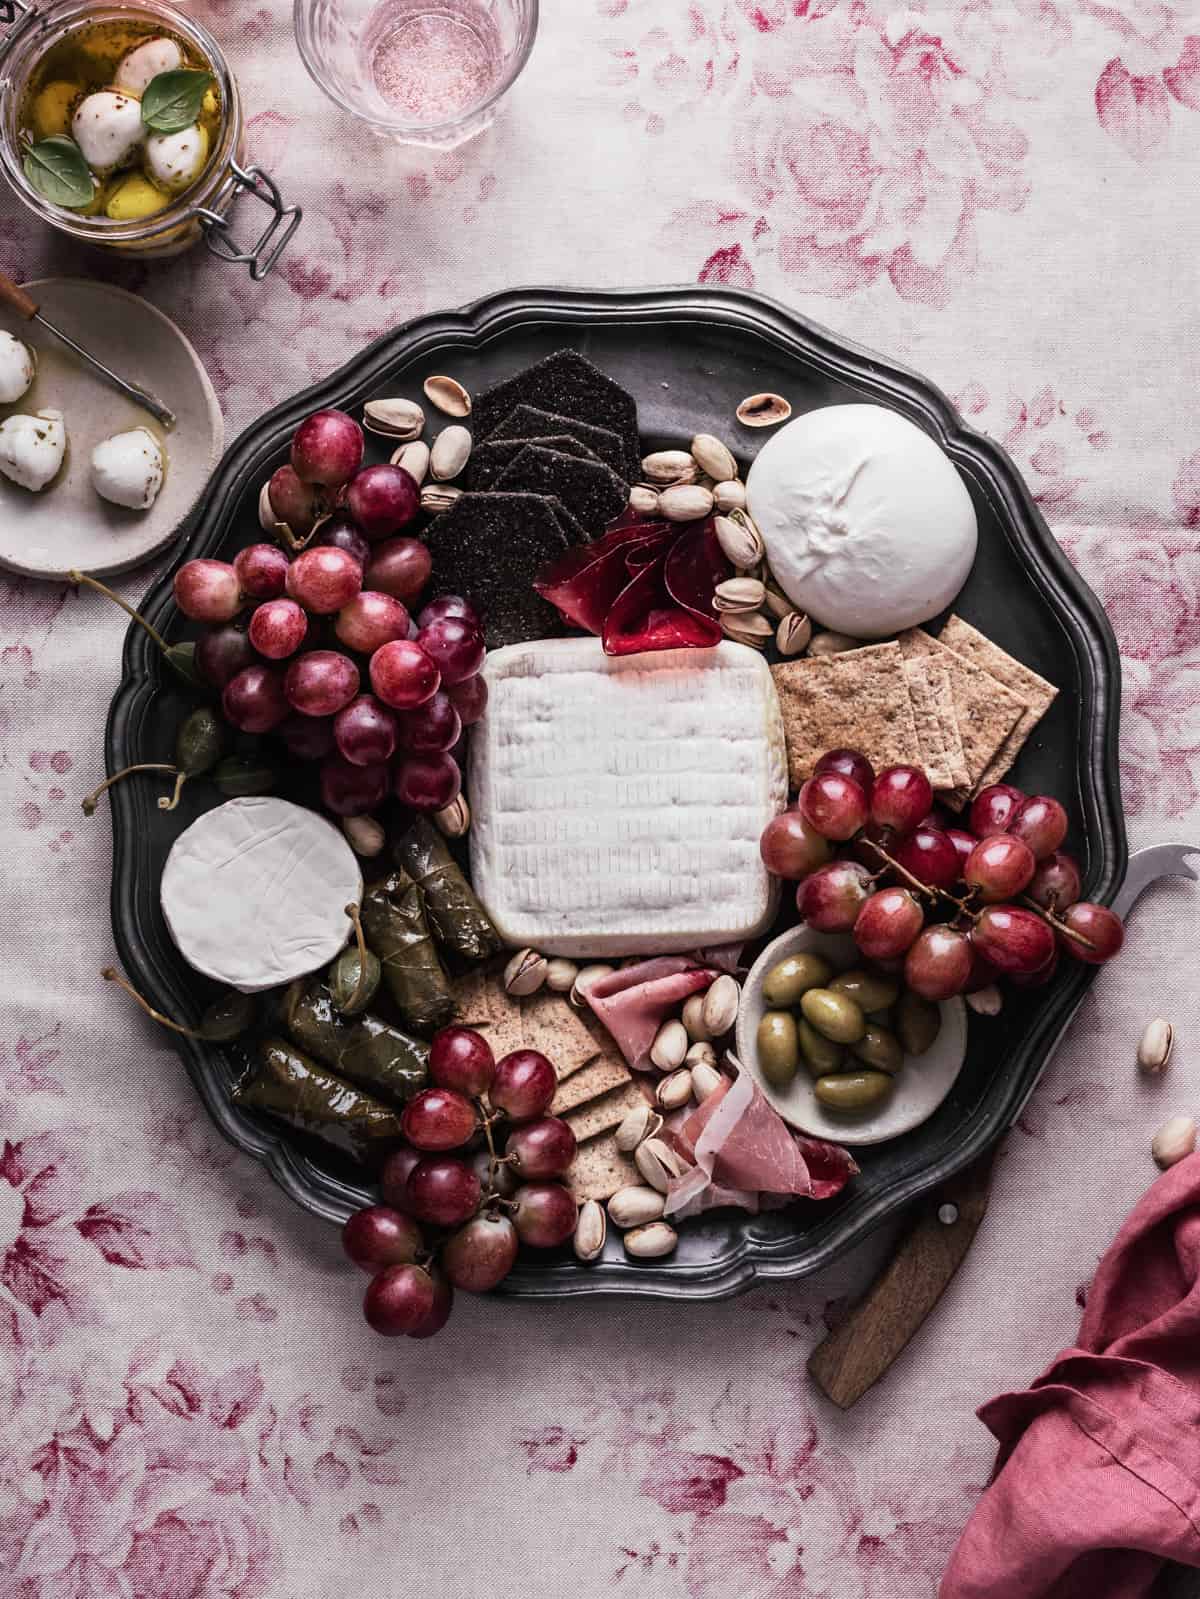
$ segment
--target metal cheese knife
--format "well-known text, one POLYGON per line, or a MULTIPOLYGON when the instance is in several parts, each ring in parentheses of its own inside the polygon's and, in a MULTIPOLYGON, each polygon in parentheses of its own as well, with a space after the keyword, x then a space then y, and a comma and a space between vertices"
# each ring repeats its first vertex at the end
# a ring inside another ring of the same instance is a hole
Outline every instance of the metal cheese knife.
MULTIPOLYGON (((966 1255, 987 1208, 997 1144, 920 1203, 915 1223, 864 1297, 814 1351, 807 1364, 810 1375, 832 1401, 846 1410, 889 1369, 934 1307, 966 1255)), ((1200 846, 1165 844, 1145 848, 1131 856, 1123 885, 1112 901, 1112 909, 1125 918, 1150 884, 1169 876, 1200 880, 1188 857, 1200 857, 1200 846)), ((1082 994, 1046 1055, 1041 1071, 1047 1067, 1082 1001, 1082 994)), ((1036 1084, 1036 1079, 1012 1120, 1021 1115, 1036 1084)))

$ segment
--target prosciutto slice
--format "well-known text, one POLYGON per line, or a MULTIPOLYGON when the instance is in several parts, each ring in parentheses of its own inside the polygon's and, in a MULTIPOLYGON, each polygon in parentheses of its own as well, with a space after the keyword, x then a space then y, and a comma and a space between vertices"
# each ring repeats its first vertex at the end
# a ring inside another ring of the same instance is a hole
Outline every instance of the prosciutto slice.
POLYGON ((715 969, 699 964, 687 955, 657 957, 620 969, 592 984, 586 992, 589 1006, 614 1039, 632 1070, 651 1070, 650 1049, 659 1028, 669 1018, 677 1015, 684 1001, 694 993, 708 989, 718 974, 715 969))

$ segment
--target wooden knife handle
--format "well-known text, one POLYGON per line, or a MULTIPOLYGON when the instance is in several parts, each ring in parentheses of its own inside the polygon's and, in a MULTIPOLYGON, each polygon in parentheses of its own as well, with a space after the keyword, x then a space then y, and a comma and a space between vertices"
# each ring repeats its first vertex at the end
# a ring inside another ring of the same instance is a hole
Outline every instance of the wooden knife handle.
POLYGON ((987 1207, 996 1152, 995 1146, 921 1203, 915 1224, 859 1304, 814 1351, 808 1362, 808 1372, 835 1405, 847 1410, 890 1368, 938 1301, 966 1255, 987 1207), (949 1204, 958 1214, 952 1221, 938 1219, 949 1204))
POLYGON ((27 319, 32 319, 38 312, 39 308, 37 304, 26 292, 7 275, 0 271, 0 302, 8 306, 19 315, 27 319))

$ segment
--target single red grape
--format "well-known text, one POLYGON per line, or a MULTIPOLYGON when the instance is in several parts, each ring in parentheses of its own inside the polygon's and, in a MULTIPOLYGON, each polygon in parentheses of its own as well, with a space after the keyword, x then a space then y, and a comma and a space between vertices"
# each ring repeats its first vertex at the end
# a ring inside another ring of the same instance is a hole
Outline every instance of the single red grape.
POLYGON ((1082 878, 1080 868, 1074 857, 1062 851, 1056 851, 1039 862, 1026 891, 1029 897, 1044 908, 1053 911, 1060 911, 1079 900, 1082 889, 1082 878))
POLYGON ((1105 906, 1085 901, 1077 901, 1059 914, 1069 932, 1059 932, 1058 937, 1063 951, 1086 964, 1100 965, 1114 957, 1123 946, 1124 928, 1121 918, 1105 906))
POLYGON ((1056 944, 1048 961, 1033 974, 1009 974, 1008 981, 1016 987, 1025 989, 1042 987, 1051 980, 1056 973, 1060 963, 1060 947, 1056 944))
POLYGON ((948 890, 958 881, 960 870, 958 849, 947 833, 926 823, 922 823, 910 834, 897 840, 893 850, 889 851, 896 862, 921 882, 934 887, 948 890))
POLYGON ((371 546, 355 522, 343 512, 335 512, 320 528, 313 547, 328 547, 340 549, 351 556, 365 572, 371 556, 371 546))
POLYGON ((224 561, 199 558, 184 563, 174 575, 173 588, 176 602, 185 615, 195 621, 218 624, 230 621, 242 606, 241 584, 234 566, 224 561))
POLYGON ((932 788, 924 772, 915 766, 902 764, 885 768, 876 775, 870 803, 870 819, 879 825, 893 828, 897 834, 903 835, 911 832, 928 816, 933 800, 932 788))
POLYGON ((226 684, 222 696, 222 708, 225 719, 239 731, 256 734, 269 732, 287 717, 289 706, 284 690, 282 676, 276 669, 263 665, 252 665, 243 669, 226 684))
POLYGON ((284 691, 290 705, 302 714, 314 716, 334 715, 351 701, 359 691, 359 672, 353 661, 339 652, 327 650, 311 650, 294 659, 288 667, 284 680, 284 691))
POLYGON ((407 1179, 413 1169, 423 1157, 420 1152, 407 1145, 395 1150, 387 1157, 380 1174, 380 1188, 385 1204, 403 1212, 408 1212, 407 1179))
POLYGON ((394 780, 394 793, 401 803, 415 810, 430 811, 441 810, 455 799, 461 790, 461 770, 450 755, 443 753, 413 754, 407 756, 396 770, 394 780))
POLYGON ((409 616, 406 607, 392 596, 380 592, 365 590, 356 595, 338 612, 335 627, 336 636, 345 647, 368 655, 385 643, 408 637, 409 616))
POLYGON ((248 633, 250 641, 259 654, 273 660, 283 659, 293 654, 304 641, 308 628, 307 613, 294 601, 283 597, 262 602, 255 610, 250 621, 248 633))
POLYGON ((963 829, 957 828, 948 828, 945 836, 951 841, 956 853, 956 881, 960 881, 966 861, 972 852, 978 840, 975 835, 963 829))
POLYGON ((430 1045, 428 1068, 432 1082, 441 1087, 452 1089, 468 1097, 477 1097, 487 1092, 495 1075, 496 1061, 489 1041, 476 1030, 461 1026, 448 1026, 435 1033, 430 1045))
POLYGON ((414 519, 420 507, 420 490, 414 477, 402 467, 388 464, 368 466, 358 472, 349 483, 346 493, 346 501, 350 513, 369 541, 380 540, 396 533, 414 519))
POLYGON ((375 544, 370 550, 370 558, 365 571, 364 587, 374 591, 387 593, 404 602, 414 600, 428 582, 432 571, 432 559, 426 546, 418 539, 401 536, 375 544))
POLYGON ((385 644, 375 651, 370 660, 369 673, 373 689, 380 699, 394 708, 404 710, 414 709, 429 700, 439 690, 441 679, 436 664, 418 643, 407 640, 396 640, 385 644))
POLYGON ((983 788, 973 802, 969 816, 969 830, 980 839, 1007 831, 1016 812, 1025 799, 1023 791, 1009 784, 999 783, 983 788))
POLYGON ((358 469, 363 456, 364 440, 362 430, 352 417, 340 410, 326 409, 315 412, 303 421, 294 433, 291 446, 291 466, 302 482, 336 488, 347 482, 358 469))
POLYGON ((366 815, 378 809, 387 797, 391 774, 387 765, 382 763, 371 766, 356 765, 339 756, 330 756, 322 764, 320 772, 320 790, 323 807, 338 816, 366 815))
POLYGON ((420 628, 416 641, 428 654, 440 671, 442 682, 448 686, 464 681, 476 675, 482 667, 486 654, 483 636, 471 623, 456 617, 441 617, 420 628))
POLYGON ((570 1126, 558 1116, 548 1116, 517 1126, 509 1136, 505 1146, 505 1154, 513 1158, 518 1176, 523 1179, 549 1179, 561 1176, 574 1158, 577 1147, 576 1137, 570 1126))
POLYGON ((760 837, 760 855, 768 871, 776 876, 791 880, 802 879, 831 860, 833 852, 830 842, 818 833, 798 811, 789 809, 772 818, 760 837))
POLYGON ((910 948, 924 925, 924 912, 915 897, 907 888, 887 887, 871 895, 860 910, 853 927, 853 937, 861 952, 870 959, 886 959, 902 955, 910 948))
POLYGON ((287 580, 287 594, 311 613, 322 615, 336 613, 349 603, 362 587, 363 571, 358 562, 344 549, 327 546, 314 546, 302 552, 290 565, 287 580))
POLYGON ((890 827, 869 821, 854 839, 850 840, 845 855, 867 867, 872 873, 888 871, 879 849, 881 849, 894 858, 902 836, 890 827))
POLYGON ((971 994, 983 988, 994 985, 1005 975, 981 954, 978 946, 972 939, 970 945, 972 965, 964 991, 971 994))
POLYGON ((273 474, 268 484, 267 494, 272 514, 279 521, 285 523, 298 539, 311 532, 322 513, 323 506, 319 488, 302 480, 291 465, 283 465, 273 474))
POLYGON ((431 1264, 427 1269, 432 1280, 434 1297, 432 1309, 409 1331, 408 1336, 415 1339, 425 1339, 433 1336, 445 1326, 451 1314, 453 1303, 453 1289, 443 1272, 431 1264))
POLYGON ((342 1232, 342 1245, 347 1256, 362 1269, 373 1273, 386 1266, 413 1262, 424 1247, 422 1233, 410 1216, 386 1205, 374 1205, 353 1213, 345 1223, 342 1232))
POLYGON ((1034 795, 1024 800, 1017 808, 1009 825, 1008 832, 1028 845, 1037 861, 1041 861, 1056 851, 1065 838, 1068 827, 1067 813, 1058 800, 1048 795, 1034 795))
POLYGON ((797 803, 798 812, 814 831, 824 838, 839 841, 850 839, 866 822, 868 815, 867 796, 858 783, 838 772, 829 771, 814 775, 801 787, 797 803))
POLYGON ((905 961, 904 976, 907 986, 926 1000, 939 1001, 963 992, 970 980, 972 968, 972 953, 970 941, 966 933, 942 924, 934 924, 923 929, 908 951, 905 961))
POLYGON ((527 1245, 540 1248, 552 1248, 566 1241, 574 1232, 577 1220, 577 1208, 574 1198, 561 1184, 550 1182, 527 1184, 518 1189, 514 1201, 513 1219, 520 1240, 527 1245))
POLYGON ((442 596, 431 601, 421 610, 417 618, 419 627, 424 628, 434 621, 450 617, 465 621, 477 630, 482 631, 481 617, 475 607, 462 596, 450 594, 442 596))
POLYGON ((469 1292, 482 1293, 496 1287, 511 1270, 518 1252, 519 1240, 515 1225, 505 1216, 484 1214, 475 1217, 453 1234, 444 1247, 441 1257, 442 1266, 449 1280, 455 1287, 469 1292))
POLYGON ((999 903, 1010 900, 1023 891, 1033 877, 1036 865, 1032 852, 1026 844, 1011 834, 1003 833, 984 837, 973 849, 964 866, 963 875, 968 886, 974 888, 985 903, 999 903))
POLYGON ((403 1134, 415 1148, 424 1152, 437 1152, 458 1148, 469 1141, 476 1128, 476 1111, 470 1100, 459 1092, 438 1087, 421 1090, 406 1106, 401 1117, 403 1134))
POLYGON ((338 750, 345 759, 356 766, 368 766, 387 762, 395 751, 397 736, 396 719, 393 713, 372 696, 364 694, 358 696, 336 714, 332 725, 338 750))
POLYGON ((427 1270, 413 1263, 387 1266, 373 1278, 366 1291, 363 1304, 364 1317, 375 1331, 386 1336, 398 1336, 410 1333, 421 1326, 434 1311, 435 1297, 433 1281, 427 1270))
POLYGON ((1031 974, 1039 970, 1053 954, 1054 936, 1047 924, 1033 911, 1010 905, 994 905, 986 908, 980 913, 969 935, 973 944, 986 961, 1003 974, 1031 974))
POLYGON ((334 734, 333 718, 308 717, 292 711, 275 730, 290 754, 300 760, 321 760, 334 752, 336 745, 334 734))
POLYGON ((288 556, 276 545, 260 542, 248 546, 239 551, 234 558, 233 564, 243 595, 257 599, 273 599, 284 592, 289 564, 288 556))
POLYGON ((530 1121, 541 1116, 547 1111, 556 1091, 557 1079, 553 1065, 543 1053, 529 1049, 519 1049, 505 1055, 498 1061, 489 1094, 490 1104, 517 1122, 530 1121))
POLYGON ((874 770, 869 760, 859 751, 847 748, 839 748, 828 751, 817 760, 814 767, 814 775, 826 772, 836 772, 857 783, 869 803, 873 789, 875 778, 874 770))
POLYGON ((446 692, 458 711, 463 727, 473 725, 482 717, 488 701, 488 687, 483 675, 476 675, 460 683, 448 686, 446 692))
POLYGON ((853 928, 858 915, 871 893, 871 873, 856 861, 837 859, 819 868, 800 883, 797 889, 797 906, 801 919, 817 930, 828 932, 848 932, 853 928))
POLYGON ((440 691, 415 710, 398 713, 399 741, 405 749, 420 753, 436 753, 450 750, 457 742, 462 730, 462 721, 448 693, 440 691))
POLYGON ((407 1191, 409 1209, 418 1220, 435 1226, 452 1227, 460 1225, 476 1212, 482 1196, 480 1180, 469 1164, 449 1156, 426 1156, 414 1166, 408 1178, 407 1191))
POLYGON ((195 660, 198 674, 214 687, 222 689, 240 672, 250 665, 256 664, 257 658, 245 627, 239 624, 228 623, 214 628, 200 636, 196 643, 195 660))

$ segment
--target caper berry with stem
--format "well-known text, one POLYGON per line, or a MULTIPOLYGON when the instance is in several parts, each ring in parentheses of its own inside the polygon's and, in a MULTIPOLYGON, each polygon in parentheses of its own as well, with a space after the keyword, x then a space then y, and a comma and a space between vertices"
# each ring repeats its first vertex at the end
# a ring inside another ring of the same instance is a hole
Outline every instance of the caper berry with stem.
POLYGON ((365 1010, 377 991, 381 977, 381 964, 373 952, 367 949, 364 962, 357 947, 353 945, 343 950, 330 966, 327 979, 333 1004, 338 1011, 346 1015, 356 1015, 365 1010))

